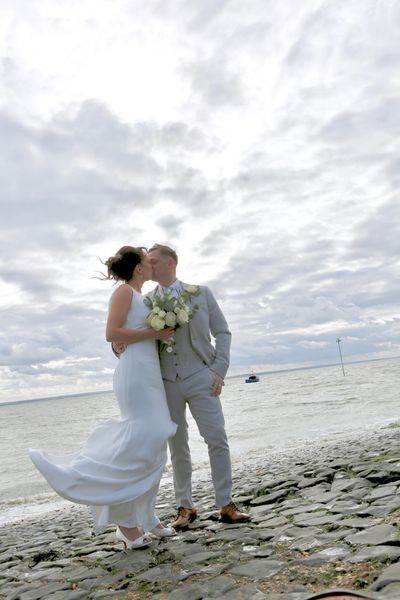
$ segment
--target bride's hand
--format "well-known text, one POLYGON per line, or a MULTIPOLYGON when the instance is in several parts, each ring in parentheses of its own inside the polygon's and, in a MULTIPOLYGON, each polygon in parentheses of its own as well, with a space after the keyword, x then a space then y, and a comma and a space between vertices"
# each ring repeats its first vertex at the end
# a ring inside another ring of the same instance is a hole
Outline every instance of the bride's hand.
POLYGON ((173 340, 173 335, 175 331, 174 328, 169 327, 162 330, 156 332, 156 339, 163 341, 168 342, 173 340))
POLYGON ((126 344, 122 342, 112 342, 112 348, 114 352, 114 353, 118 355, 123 353, 126 349, 126 344))

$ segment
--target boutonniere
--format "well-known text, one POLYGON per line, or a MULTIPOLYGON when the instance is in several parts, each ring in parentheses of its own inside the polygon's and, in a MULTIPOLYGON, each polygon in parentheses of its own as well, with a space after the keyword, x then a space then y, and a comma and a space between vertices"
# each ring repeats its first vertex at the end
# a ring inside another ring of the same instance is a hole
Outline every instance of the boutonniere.
MULTIPOLYGON (((183 287, 184 291, 180 296, 186 303, 191 304, 192 296, 198 296, 201 292, 200 286, 196 285, 187 285, 183 284, 183 287)), ((193 313, 193 317, 199 307, 198 304, 196 304, 192 306, 193 313)))
POLYGON ((200 294, 201 292, 200 286, 196 285, 183 285, 183 287, 185 291, 190 296, 196 296, 200 294))

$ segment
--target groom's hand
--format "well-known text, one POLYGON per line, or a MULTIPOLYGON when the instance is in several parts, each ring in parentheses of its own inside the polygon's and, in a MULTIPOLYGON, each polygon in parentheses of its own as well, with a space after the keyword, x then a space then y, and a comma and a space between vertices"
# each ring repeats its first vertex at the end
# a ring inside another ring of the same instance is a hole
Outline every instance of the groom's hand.
POLYGON ((212 395, 214 396, 218 396, 221 394, 222 390, 222 386, 225 386, 224 381, 222 377, 217 373, 213 370, 215 378, 214 381, 212 388, 212 395))
POLYGON ((126 349, 126 344, 122 342, 112 342, 112 346, 113 352, 117 355, 122 354, 126 349))

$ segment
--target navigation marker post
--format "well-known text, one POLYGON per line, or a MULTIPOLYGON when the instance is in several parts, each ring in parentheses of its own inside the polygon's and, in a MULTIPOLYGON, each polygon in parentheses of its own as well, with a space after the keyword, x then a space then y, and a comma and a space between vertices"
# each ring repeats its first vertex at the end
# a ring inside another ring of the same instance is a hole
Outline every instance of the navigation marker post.
POLYGON ((345 375, 345 373, 343 361, 341 350, 340 344, 341 342, 340 338, 337 338, 336 343, 337 341, 340 357, 341 363, 343 374, 344 377, 345 375))

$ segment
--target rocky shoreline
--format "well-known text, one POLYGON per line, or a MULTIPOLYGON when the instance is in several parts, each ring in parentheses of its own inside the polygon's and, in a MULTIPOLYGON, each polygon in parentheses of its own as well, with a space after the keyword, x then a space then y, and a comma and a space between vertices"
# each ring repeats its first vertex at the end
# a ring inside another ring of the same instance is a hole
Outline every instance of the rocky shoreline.
MULTIPOLYGON (((233 526, 219 523, 209 482, 198 482, 195 494, 199 517, 187 531, 169 539, 155 540, 150 548, 124 552, 122 545, 114 543, 113 528, 95 536, 86 507, 75 506, 0 527, 0 600, 69 600, 110 598, 132 600, 151 598, 162 600, 199 600, 203 598, 286 600, 305 600, 315 592, 331 588, 343 588, 367 592, 369 597, 396 600, 400 597, 400 423, 355 438, 314 445, 284 454, 267 456, 256 465, 244 462, 234 473, 236 500, 252 514, 252 523, 233 526)), ((166 485, 160 492, 158 515, 167 523, 174 517, 172 488, 166 485)))

